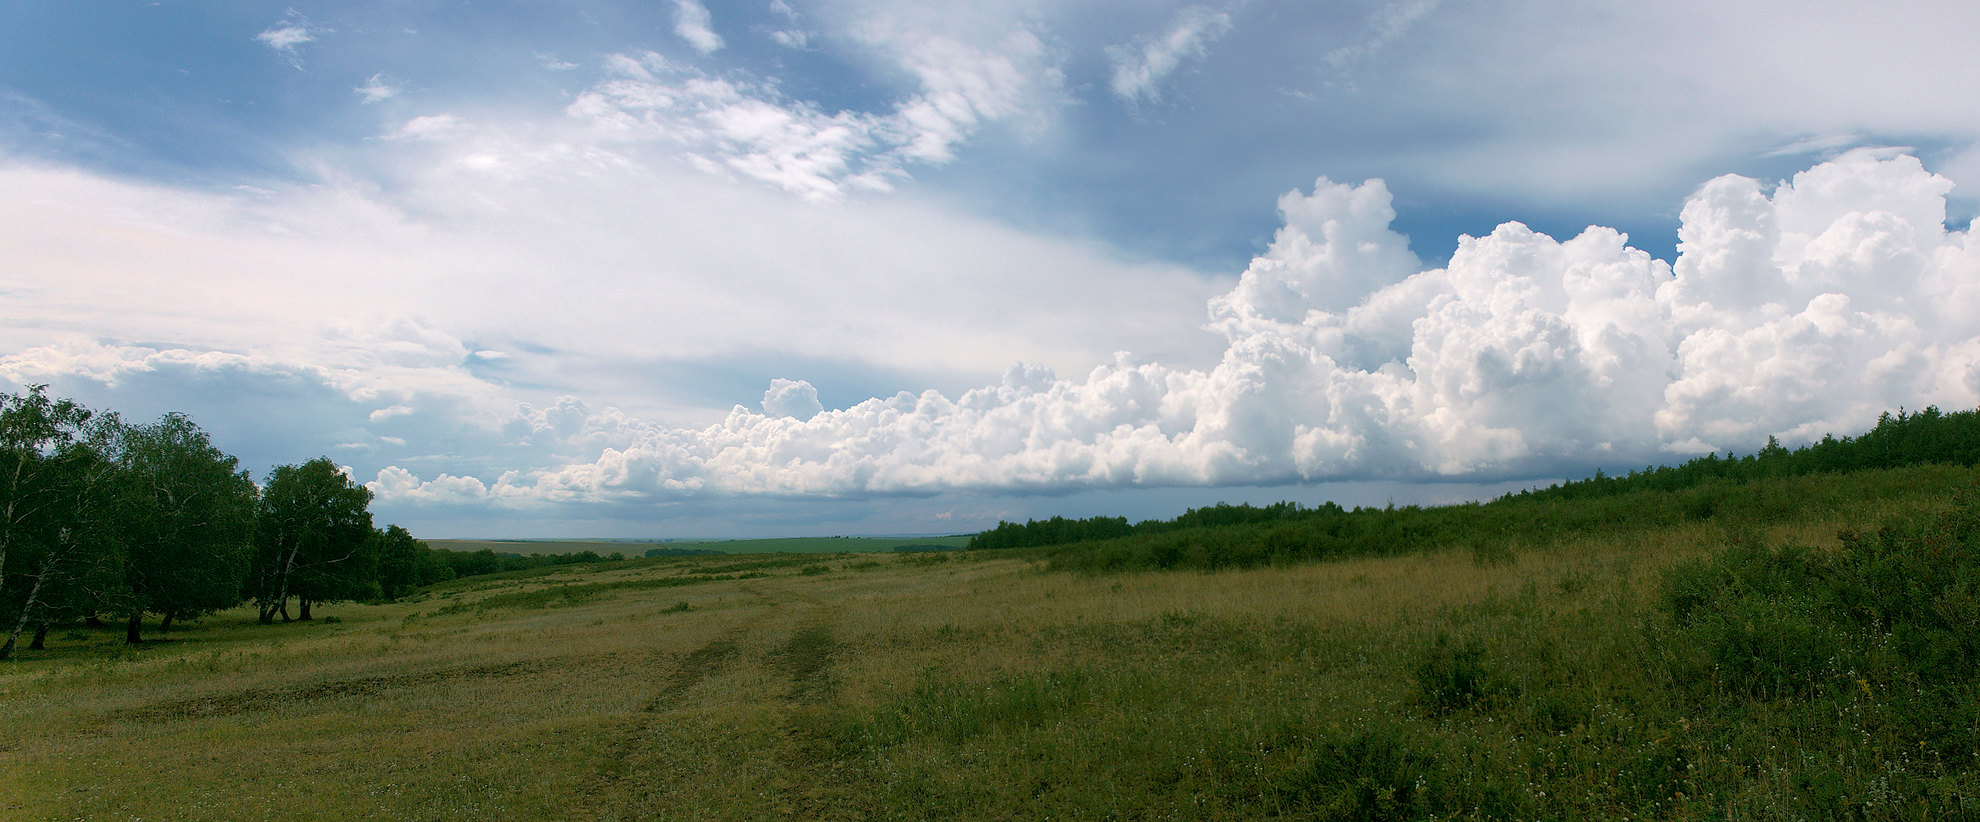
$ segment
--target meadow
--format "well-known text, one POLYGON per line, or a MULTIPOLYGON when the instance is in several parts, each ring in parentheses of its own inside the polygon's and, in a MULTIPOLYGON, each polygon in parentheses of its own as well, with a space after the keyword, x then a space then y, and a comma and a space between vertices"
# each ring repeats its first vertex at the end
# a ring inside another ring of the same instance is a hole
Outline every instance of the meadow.
POLYGON ((495 574, 440 583, 395 603, 323 606, 314 622, 258 626, 252 609, 222 612, 155 642, 125 648, 120 630, 79 629, 0 668, 0 819, 1533 819, 1946 819, 1980 814, 1980 704, 1971 672, 1980 608, 1972 548, 1980 534, 1973 468, 1927 467, 1774 480, 1710 515, 1599 522, 1467 544, 1216 569, 1161 570, 1138 562, 1069 564, 1065 547, 950 552, 663 557, 495 574), (1894 600, 1877 579, 1944 583, 1894 600))

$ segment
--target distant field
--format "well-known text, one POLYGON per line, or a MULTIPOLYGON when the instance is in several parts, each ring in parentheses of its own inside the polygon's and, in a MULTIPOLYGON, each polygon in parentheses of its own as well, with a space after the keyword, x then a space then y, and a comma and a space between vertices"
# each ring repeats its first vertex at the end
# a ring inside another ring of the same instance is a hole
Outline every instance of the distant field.
POLYGON ((638 557, 652 548, 670 548, 717 551, 728 554, 783 553, 856 553, 889 552, 902 548, 933 547, 960 549, 969 541, 970 535, 898 538, 854 537, 812 537, 765 539, 642 541, 603 540, 476 540, 430 539, 424 541, 432 548, 466 552, 483 550, 526 555, 575 553, 589 550, 605 556, 617 551, 629 557, 638 557))

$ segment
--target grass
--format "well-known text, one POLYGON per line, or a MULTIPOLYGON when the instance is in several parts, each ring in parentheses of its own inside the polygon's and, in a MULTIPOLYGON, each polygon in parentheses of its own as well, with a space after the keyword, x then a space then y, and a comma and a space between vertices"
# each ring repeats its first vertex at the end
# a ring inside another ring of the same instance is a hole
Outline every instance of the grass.
MULTIPOLYGON (((1711 654, 1752 637, 1716 614, 1746 614, 1735 582, 1752 567, 1849 554, 1838 532, 1946 505, 1928 494, 1780 511, 1758 522, 1712 518, 1605 532, 1590 527, 1556 541, 1215 571, 1053 572, 1050 559, 1003 552, 666 558, 438 585, 413 602, 322 607, 340 622, 257 626, 251 612, 222 613, 161 643, 126 650, 110 628, 0 666, 0 818, 397 819, 1255 819, 1591 818, 1620 819, 1962 818, 1980 809, 1972 752, 1906 747, 1903 676, 1866 673, 1789 695, 1752 676, 1717 688, 1711 654)), ((1949 741, 1976 715, 1970 678, 1932 706, 1949 741)), ((1805 612, 1820 603, 1788 597, 1755 618, 1805 612)), ((1834 634, 1856 624, 1840 617, 1804 623, 1834 634)))

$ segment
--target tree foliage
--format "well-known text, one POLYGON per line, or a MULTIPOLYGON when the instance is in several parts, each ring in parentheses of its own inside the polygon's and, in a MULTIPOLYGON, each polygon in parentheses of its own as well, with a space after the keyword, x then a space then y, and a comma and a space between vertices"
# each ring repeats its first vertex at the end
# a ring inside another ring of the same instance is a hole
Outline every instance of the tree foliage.
POLYGON ((107 576, 114 567, 114 543, 107 535, 112 521, 106 493, 114 472, 112 457, 118 424, 114 416, 97 414, 69 400, 51 400, 38 385, 25 394, 0 397, 0 619, 8 633, 0 648, 0 659, 9 656, 24 628, 86 610, 89 600, 114 594, 107 576))
POLYGON ((260 499, 250 594, 257 600, 259 621, 270 623, 278 612, 288 619, 287 605, 290 598, 298 599, 302 618, 308 619, 311 604, 376 596, 373 525, 368 509, 372 492, 353 481, 325 456, 302 464, 279 466, 271 472, 260 499))
POLYGON ((238 461, 213 445, 206 434, 182 414, 169 414, 156 423, 124 431, 116 507, 126 595, 118 610, 127 617, 130 641, 137 642, 140 619, 145 612, 159 614, 167 626, 174 618, 194 618, 237 605, 255 526, 257 489, 246 471, 238 469, 238 461))
POLYGON ((12 654, 20 636, 32 627, 35 649, 51 625, 111 614, 125 620, 128 642, 138 643, 143 618, 155 614, 163 631, 176 619, 194 619, 254 600, 265 622, 296 599, 306 620, 313 604, 394 596, 455 576, 446 561, 398 526, 374 530, 370 513, 371 494, 325 458, 272 470, 265 492, 187 416, 171 413, 148 425, 128 425, 113 413, 99 413, 35 386, 20 394, 0 395, 0 635, 0 660, 12 654))

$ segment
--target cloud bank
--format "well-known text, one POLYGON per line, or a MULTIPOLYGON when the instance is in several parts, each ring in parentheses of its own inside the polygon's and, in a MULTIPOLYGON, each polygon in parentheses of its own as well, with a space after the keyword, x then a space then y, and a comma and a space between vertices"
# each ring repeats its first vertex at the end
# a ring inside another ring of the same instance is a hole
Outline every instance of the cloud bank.
POLYGON ((425 481, 396 466, 382 471, 371 486, 385 499, 467 502, 651 501, 710 495, 850 496, 977 490, 1053 492, 1094 487, 1259 484, 1357 479, 1481 479, 1533 476, 1585 466, 1626 467, 1717 450, 1750 448, 1770 434, 1792 442, 1865 428, 1879 412, 1900 406, 1980 404, 1980 247, 1944 224, 1949 182, 1906 155, 1860 149, 1802 172, 1771 190, 1755 179, 1728 175, 1706 183, 1685 203, 1675 265, 1636 250, 1615 230, 1594 226, 1564 242, 1509 221, 1485 237, 1464 237, 1447 267, 1425 270, 1390 225, 1396 214, 1380 179, 1354 186, 1319 179, 1310 193, 1290 192, 1278 203, 1286 223, 1230 291, 1209 301, 1209 325, 1226 343, 1215 367, 1188 370, 1120 355, 1083 375, 1062 379, 1041 366, 1015 365, 999 383, 950 397, 930 389, 823 410, 811 383, 779 379, 757 409, 736 406, 719 424, 688 430, 571 413, 561 423, 574 439, 610 430, 597 459, 485 481, 445 474, 425 481))

